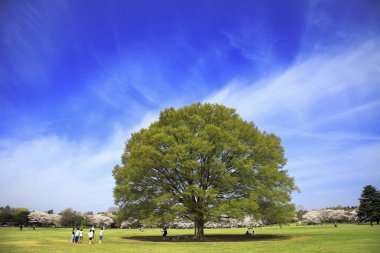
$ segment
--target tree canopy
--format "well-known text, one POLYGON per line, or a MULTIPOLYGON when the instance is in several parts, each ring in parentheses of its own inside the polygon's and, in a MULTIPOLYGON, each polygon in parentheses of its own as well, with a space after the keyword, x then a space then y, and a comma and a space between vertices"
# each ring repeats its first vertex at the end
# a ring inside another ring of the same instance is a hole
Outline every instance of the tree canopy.
POLYGON ((84 218, 80 215, 80 213, 75 211, 71 208, 67 208, 60 213, 61 217, 61 225, 65 227, 67 227, 80 226, 84 218))
POLYGON ((13 208, 8 205, 4 207, 0 207, 0 224, 9 224, 26 225, 28 222, 28 216, 30 212, 27 208, 13 208))
POLYGON ((358 216, 360 221, 365 222, 369 222, 372 224, 374 222, 380 223, 380 193, 375 187, 371 185, 368 185, 364 187, 364 188, 361 195, 359 208, 358 211, 358 216))
POLYGON ((195 226, 195 236, 201 239, 204 235, 203 228, 205 222, 225 217, 240 218, 246 215, 252 215, 256 218, 284 222, 285 218, 293 216, 295 208, 290 202, 290 193, 296 189, 293 178, 289 177, 284 167, 286 161, 279 137, 261 131, 252 123, 244 121, 235 110, 222 105, 198 103, 178 109, 170 108, 161 112, 158 120, 145 129, 133 134, 127 142, 122 158, 122 164, 114 167, 113 173, 116 183, 114 190, 115 203, 121 207, 120 212, 127 218, 133 218, 148 223, 165 223, 176 218, 184 218, 193 221, 195 226))

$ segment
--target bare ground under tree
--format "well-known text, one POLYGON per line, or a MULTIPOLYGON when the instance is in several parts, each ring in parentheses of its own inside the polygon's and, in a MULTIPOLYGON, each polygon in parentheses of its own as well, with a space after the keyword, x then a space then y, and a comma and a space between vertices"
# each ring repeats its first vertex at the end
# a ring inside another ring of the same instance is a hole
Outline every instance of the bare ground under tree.
POLYGON ((229 234, 217 235, 206 235, 204 239, 199 239, 193 238, 194 235, 187 234, 179 236, 168 236, 168 240, 164 241, 162 236, 139 236, 121 237, 124 239, 141 241, 152 242, 166 242, 170 243, 177 242, 197 242, 195 241, 202 242, 232 242, 261 241, 268 241, 289 240, 293 238, 291 236, 277 235, 256 235, 252 238, 248 237, 244 235, 229 234))

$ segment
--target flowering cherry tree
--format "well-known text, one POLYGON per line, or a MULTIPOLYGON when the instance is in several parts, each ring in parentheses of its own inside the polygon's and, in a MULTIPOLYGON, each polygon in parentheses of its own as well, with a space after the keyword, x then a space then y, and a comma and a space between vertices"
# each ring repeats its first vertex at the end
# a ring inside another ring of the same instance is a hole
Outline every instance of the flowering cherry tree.
POLYGON ((302 217, 304 222, 307 224, 319 224, 321 221, 321 215, 319 211, 312 211, 305 213, 302 217))
POLYGON ((357 212, 355 209, 351 210, 335 209, 324 209, 320 210, 316 210, 310 211, 306 213, 302 216, 304 223, 309 224, 329 223, 330 222, 356 222, 358 218, 357 217, 357 212))
POLYGON ((38 211, 34 211, 29 214, 28 217, 29 222, 33 224, 39 224, 43 226, 52 226, 50 225, 59 226, 60 224, 60 222, 61 216, 57 214, 49 214, 44 212, 38 211))
POLYGON ((108 227, 114 222, 112 218, 104 214, 95 214, 93 215, 88 215, 87 218, 89 224, 91 224, 95 226, 104 226, 108 227))

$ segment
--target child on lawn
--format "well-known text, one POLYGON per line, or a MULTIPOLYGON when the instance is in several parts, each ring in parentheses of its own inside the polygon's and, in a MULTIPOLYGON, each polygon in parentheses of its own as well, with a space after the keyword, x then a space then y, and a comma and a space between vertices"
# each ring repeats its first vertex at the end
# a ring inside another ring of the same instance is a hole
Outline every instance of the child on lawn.
POLYGON ((91 228, 90 231, 88 235, 89 237, 89 244, 92 244, 93 235, 94 235, 93 231, 91 228))
POLYGON ((80 229, 79 239, 79 243, 82 243, 83 241, 83 229, 80 229))
POLYGON ((75 233, 75 243, 78 243, 79 242, 79 238, 80 232, 79 228, 77 226, 75 233))
POLYGON ((74 243, 75 237, 75 229, 73 226, 72 232, 71 243, 74 243))
POLYGON ((102 227, 99 234, 99 243, 102 243, 103 233, 103 227, 102 227))

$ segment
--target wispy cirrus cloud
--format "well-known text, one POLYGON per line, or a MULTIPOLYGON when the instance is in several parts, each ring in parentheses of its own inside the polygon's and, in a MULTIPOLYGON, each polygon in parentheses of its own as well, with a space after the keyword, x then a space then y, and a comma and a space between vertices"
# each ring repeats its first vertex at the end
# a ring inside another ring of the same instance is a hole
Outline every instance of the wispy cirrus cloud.
POLYGON ((282 72, 248 85, 240 81, 233 81, 220 91, 205 100, 212 102, 221 102, 236 107, 243 117, 251 119, 267 129, 272 129, 280 122, 282 127, 288 124, 294 125, 299 124, 303 126, 308 123, 337 114, 344 117, 344 111, 354 113, 369 103, 366 99, 370 98, 372 106, 376 106, 379 100, 380 88, 376 80, 379 75, 380 48, 378 46, 379 38, 348 49, 344 52, 312 57, 296 63, 282 72), (278 119, 284 119, 281 123, 278 119))
POLYGON ((1 176, 0 197, 3 205, 8 204, 15 206, 25 206, 31 209, 42 210, 53 208, 58 212, 68 207, 81 211, 105 211, 105 208, 113 205, 112 190, 115 182, 112 176, 113 166, 119 163, 125 139, 129 133, 116 125, 113 134, 107 139, 101 142, 93 140, 74 140, 51 134, 25 140, 5 139, 0 141, 0 172, 1 176))
MULTIPOLYGON (((362 186, 380 181, 380 175, 377 171, 378 158, 375 154, 380 152, 380 133, 377 127, 380 116, 380 56, 379 37, 342 50, 332 51, 323 55, 316 55, 299 61, 282 72, 250 84, 242 81, 233 81, 220 91, 205 99, 205 101, 221 103, 237 109, 238 113, 245 119, 255 122, 262 130, 273 132, 280 136, 287 152, 289 174, 294 177, 307 197, 318 193, 316 189, 335 190, 350 182, 358 195, 362 186)), ((300 202, 308 207, 323 207, 323 197, 319 203, 303 198, 301 194, 294 194, 295 201, 300 202)), ((349 198, 350 190, 342 194, 342 199, 348 202, 341 204, 355 204, 356 199, 349 198)))
POLYGON ((50 78, 50 70, 59 52, 56 44, 55 32, 52 28, 52 24, 60 17, 60 12, 52 12, 53 9, 61 11, 65 9, 65 4, 61 1, 52 1, 42 9, 37 7, 29 2, 26 1, 17 3, 17 8, 11 8, 7 9, 7 5, 5 4, 5 9, 0 18, 0 27, 1 31, 0 44, 2 47, 0 54, 3 58, 0 62, 4 61, 8 62, 2 68, 6 67, 0 78, 0 88, 6 88, 15 87, 20 88, 21 84, 26 88, 46 86, 50 78))

